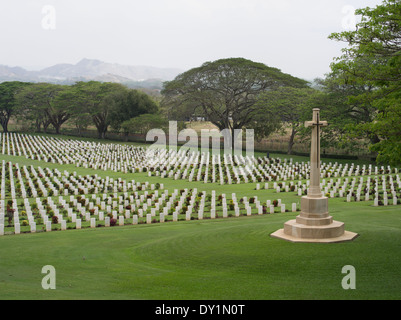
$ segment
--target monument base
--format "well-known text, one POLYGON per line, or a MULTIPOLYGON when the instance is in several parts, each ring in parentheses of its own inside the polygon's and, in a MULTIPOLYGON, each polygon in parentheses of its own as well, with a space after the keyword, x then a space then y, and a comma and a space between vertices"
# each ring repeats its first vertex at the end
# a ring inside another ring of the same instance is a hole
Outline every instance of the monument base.
POLYGON ((311 239, 309 238, 300 238, 285 234, 283 229, 281 229, 271 234, 271 237, 284 240, 291 242, 298 243, 338 243, 342 242, 351 241, 358 237, 358 234, 356 233, 346 231, 340 236, 332 238, 311 239))
POLYGON ((334 221, 328 212, 328 197, 315 197, 305 196, 301 198, 301 214, 294 220, 290 220, 284 224, 284 228, 275 232, 270 236, 277 238, 293 242, 335 243, 338 242, 350 241, 356 238, 358 234, 344 230, 344 222, 334 221))

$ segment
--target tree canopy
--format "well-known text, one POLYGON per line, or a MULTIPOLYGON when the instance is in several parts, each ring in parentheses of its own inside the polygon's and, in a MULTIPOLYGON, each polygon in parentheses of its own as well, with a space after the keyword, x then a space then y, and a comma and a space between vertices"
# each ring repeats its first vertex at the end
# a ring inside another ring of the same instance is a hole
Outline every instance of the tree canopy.
POLYGON ((231 137, 233 138, 235 129, 241 129, 257 121, 260 114, 260 109, 256 103, 261 93, 266 91, 275 89, 281 86, 300 87, 307 87, 307 82, 287 74, 282 73, 279 69, 269 67, 264 64, 241 58, 230 58, 205 63, 201 66, 190 70, 177 76, 174 80, 164 84, 162 105, 167 108, 179 108, 183 106, 189 107, 194 113, 200 110, 204 116, 221 130, 228 129, 232 132, 231 137))
POLYGON ((3 132, 8 132, 8 124, 11 117, 15 112, 17 105, 16 96, 22 89, 31 84, 23 82, 15 81, 13 82, 6 82, 0 83, 0 123, 3 129, 3 132))
POLYGON ((104 83, 96 81, 85 82, 81 81, 71 85, 63 85, 47 83, 34 83, 8 82, 0 83, 0 122, 3 127, 3 131, 7 133, 7 124, 12 115, 28 124, 34 123, 37 132, 41 132, 42 125, 46 133, 49 124, 55 128, 56 134, 60 133, 62 125, 68 121, 75 125, 81 136, 82 130, 92 124, 96 126, 99 138, 104 138, 110 126, 119 131, 121 124, 128 119, 133 118, 145 113, 158 113, 158 107, 151 97, 145 93, 134 89, 130 89, 118 83, 104 83))
POLYGON ((150 96, 140 91, 133 89, 129 89, 122 91, 120 91, 112 97, 115 101, 115 107, 112 111, 110 116, 111 118, 111 125, 115 130, 119 130, 122 123, 128 119, 139 117, 140 115, 147 114, 154 114, 158 112, 158 106, 150 96))
POLYGON ((121 128, 125 134, 131 133, 135 133, 146 134, 149 130, 153 129, 157 129, 166 130, 169 124, 167 119, 163 118, 160 114, 143 114, 125 121, 121 124, 121 128))
POLYGON ((19 105, 20 111, 29 114, 29 116, 36 121, 37 125, 45 121, 49 124, 52 124, 56 131, 56 133, 60 133, 60 126, 70 118, 70 113, 67 108, 59 104, 57 98, 60 93, 67 90, 68 86, 45 83, 36 83, 26 87, 18 93, 17 100, 19 105))
POLYGON ((356 14, 361 16, 361 20, 357 25, 357 30, 331 34, 331 39, 348 43, 348 47, 343 49, 343 55, 336 60, 331 66, 334 73, 342 74, 347 84, 355 84, 373 89, 361 93, 357 93, 351 98, 354 103, 361 103, 375 108, 374 119, 366 123, 361 127, 375 138, 371 145, 372 150, 378 152, 378 161, 384 163, 395 165, 401 164, 401 37, 401 0, 384 0, 382 4, 374 8, 356 9, 356 14))
POLYGON ((84 111, 88 113, 97 129, 99 138, 104 139, 109 127, 111 123, 111 114, 116 105, 116 101, 111 97, 126 90, 126 87, 120 84, 114 83, 103 83, 95 81, 90 81, 88 82, 78 82, 72 86, 70 93, 72 101, 78 114, 84 111))

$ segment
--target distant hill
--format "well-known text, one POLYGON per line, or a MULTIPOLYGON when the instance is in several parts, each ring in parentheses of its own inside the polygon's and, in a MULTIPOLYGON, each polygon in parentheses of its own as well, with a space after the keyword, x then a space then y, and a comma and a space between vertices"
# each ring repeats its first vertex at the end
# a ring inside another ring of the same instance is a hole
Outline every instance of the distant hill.
POLYGON ((147 66, 131 66, 112 63, 107 63, 99 60, 87 59, 83 59, 76 64, 59 64, 37 71, 29 71, 19 67, 9 67, 4 65, 0 65, 0 82, 9 81, 46 82, 64 84, 72 84, 78 81, 88 81, 93 80, 103 82, 115 82, 125 84, 130 87, 160 89, 164 81, 168 81, 173 79, 179 74, 183 72, 183 70, 172 68, 162 68, 147 66))

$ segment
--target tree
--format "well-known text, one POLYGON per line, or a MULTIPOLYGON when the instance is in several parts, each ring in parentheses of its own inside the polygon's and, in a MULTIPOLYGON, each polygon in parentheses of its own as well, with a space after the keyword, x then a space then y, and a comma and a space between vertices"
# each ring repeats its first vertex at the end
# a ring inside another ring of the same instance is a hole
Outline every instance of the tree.
POLYGON ((62 91, 67 90, 68 86, 45 83, 37 83, 26 87, 18 93, 17 100, 20 107, 20 112, 31 114, 31 116, 36 122, 37 127, 40 132, 40 125, 43 124, 47 128, 48 123, 52 124, 58 135, 60 132, 61 126, 70 118, 71 114, 68 108, 61 104, 57 97, 62 91))
POLYGON ((331 34, 330 39, 347 42, 349 47, 343 49, 343 54, 331 67, 334 72, 341 72, 347 75, 350 80, 367 86, 371 86, 375 89, 365 94, 360 94, 353 97, 354 101, 368 101, 377 111, 373 121, 366 123, 363 128, 377 136, 379 141, 371 144, 371 150, 378 152, 378 162, 396 165, 401 164, 401 142, 400 138, 401 132, 401 57, 401 2, 397 0, 386 0, 375 8, 368 8, 356 10, 356 14, 361 16, 361 20, 357 25, 357 30, 331 34))
POLYGON ((307 88, 279 87, 281 88, 261 94, 260 99, 257 104, 261 106, 261 122, 270 128, 274 128, 276 123, 280 125, 276 129, 282 127, 289 128, 290 134, 287 152, 291 156, 296 136, 300 131, 305 121, 309 120, 313 107, 310 102, 313 97, 317 93, 315 89, 307 88))
POLYGON ((143 114, 137 117, 132 118, 122 123, 121 128, 123 132, 124 132, 126 136, 130 133, 137 133, 146 134, 149 130, 154 129, 159 129, 166 130, 169 125, 168 120, 160 115, 156 114, 143 114))
POLYGON ((116 101, 113 97, 126 90, 128 90, 123 85, 115 83, 103 83, 95 81, 91 81, 87 82, 77 82, 73 87, 71 93, 72 102, 75 106, 76 114, 87 112, 92 118, 92 120, 96 127, 98 132, 98 136, 100 139, 104 139, 111 123, 111 114, 116 108, 116 101))
POLYGON ((338 148, 352 150, 357 146, 361 147, 364 141, 374 144, 380 141, 379 137, 370 130, 367 129, 366 124, 371 123, 375 118, 377 114, 377 110, 369 99, 355 99, 354 96, 367 96, 375 90, 373 86, 360 83, 349 78, 347 74, 343 72, 333 72, 327 75, 325 79, 316 79, 315 81, 318 85, 319 89, 322 93, 319 97, 319 101, 314 101, 321 109, 321 116, 330 120, 330 126, 323 131, 322 136, 322 144, 326 144, 338 148))
POLYGON ((256 103, 260 93, 283 86, 306 87, 307 82, 283 73, 279 70, 265 65, 241 58, 229 58, 205 63, 200 67, 192 69, 179 75, 172 81, 164 83, 162 106, 169 108, 179 108, 184 105, 192 107, 195 113, 199 109, 204 116, 221 130, 229 129, 231 133, 231 141, 234 149, 234 130, 243 128, 256 121, 260 115, 260 111, 256 103))
POLYGON ((92 118, 90 114, 88 113, 81 113, 77 114, 74 114, 71 120, 72 120, 73 123, 78 131, 78 134, 81 138, 83 135, 83 130, 87 129, 87 128, 92 122, 92 118))
POLYGON ((14 81, 16 82, 4 82, 0 84, 0 123, 3 129, 3 132, 8 132, 8 124, 11 117, 16 111, 16 105, 17 107, 16 98, 16 94, 25 87, 29 85, 29 83, 14 81))
POLYGON ((123 91, 119 91, 110 97, 115 101, 115 107, 112 111, 110 115, 111 126, 118 131, 122 123, 128 119, 134 118, 139 116, 143 114, 154 114, 158 112, 158 107, 151 97, 145 93, 134 89, 128 89, 123 91))

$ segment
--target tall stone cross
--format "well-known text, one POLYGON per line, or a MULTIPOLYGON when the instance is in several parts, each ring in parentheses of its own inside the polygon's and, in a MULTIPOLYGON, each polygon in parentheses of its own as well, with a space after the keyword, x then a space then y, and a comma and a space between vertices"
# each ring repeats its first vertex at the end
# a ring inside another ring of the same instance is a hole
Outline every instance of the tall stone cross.
POLYGON ((311 155, 310 184, 308 194, 301 198, 301 213, 294 219, 286 222, 283 229, 280 229, 270 235, 276 238, 294 242, 308 242, 333 243, 346 241, 350 241, 356 238, 358 234, 344 230, 344 222, 334 221, 332 216, 330 216, 328 206, 328 197, 323 196, 321 191, 320 184, 320 128, 328 125, 326 121, 320 121, 320 109, 313 109, 313 120, 304 123, 306 127, 312 127, 311 155))
POLYGON ((311 145, 310 166, 310 184, 308 192, 308 197, 321 197, 322 195, 320 184, 320 128, 328 125, 327 121, 320 121, 320 109, 316 108, 313 111, 313 120, 305 122, 305 127, 312 127, 311 145))

